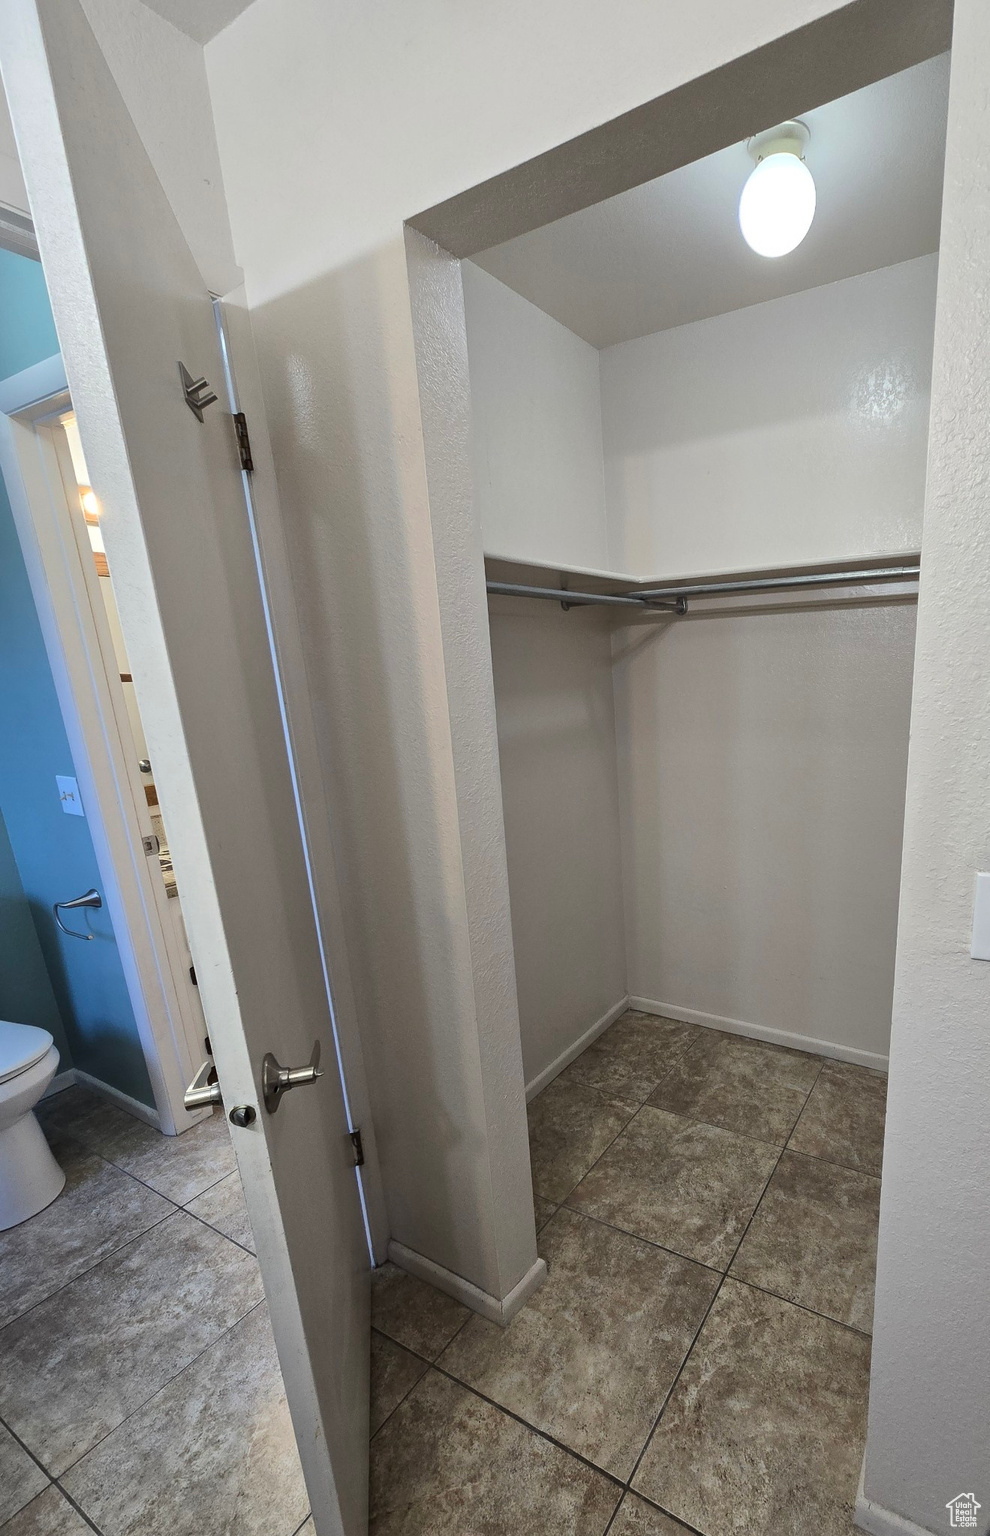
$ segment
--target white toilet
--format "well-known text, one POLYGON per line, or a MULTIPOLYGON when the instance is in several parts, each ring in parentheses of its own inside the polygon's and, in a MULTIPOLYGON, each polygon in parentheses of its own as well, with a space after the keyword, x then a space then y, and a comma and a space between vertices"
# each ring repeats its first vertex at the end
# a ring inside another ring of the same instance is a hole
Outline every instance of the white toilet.
POLYGON ((0 1020, 0 1232, 35 1215, 54 1200, 65 1184, 65 1175, 56 1162, 33 1110, 54 1076, 60 1059, 51 1034, 39 1027, 0 1020))

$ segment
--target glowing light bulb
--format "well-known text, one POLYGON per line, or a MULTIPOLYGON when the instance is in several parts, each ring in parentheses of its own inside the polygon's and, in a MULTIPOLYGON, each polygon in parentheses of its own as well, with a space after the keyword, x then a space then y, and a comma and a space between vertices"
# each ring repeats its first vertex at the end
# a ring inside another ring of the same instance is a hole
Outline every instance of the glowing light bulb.
POLYGON ((82 508, 87 521, 97 522, 99 518, 100 508, 99 502, 93 490, 87 487, 82 489, 80 497, 82 508))
POLYGON ((757 254, 769 258, 778 258, 794 250, 803 240, 809 231, 816 210, 816 190, 812 174, 798 152, 791 148, 775 150, 771 143, 752 171, 742 190, 738 213, 740 228, 746 242, 757 254))

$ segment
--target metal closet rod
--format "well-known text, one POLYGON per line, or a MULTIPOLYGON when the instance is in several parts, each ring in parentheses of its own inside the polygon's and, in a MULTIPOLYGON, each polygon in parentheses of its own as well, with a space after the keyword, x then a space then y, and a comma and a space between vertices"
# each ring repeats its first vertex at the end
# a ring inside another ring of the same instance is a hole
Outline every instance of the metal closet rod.
POLYGON ((715 582, 651 589, 626 594, 601 594, 488 580, 486 589, 490 595, 520 596, 555 601, 563 606, 598 605, 635 607, 643 611, 666 611, 684 615, 688 610, 688 598, 724 594, 743 594, 826 586, 853 586, 915 579, 919 575, 920 565, 916 564, 875 569, 715 582))
POLYGON ((687 611, 686 600, 680 597, 671 602, 635 594, 614 595, 589 593, 560 588, 549 588, 487 580, 487 592, 492 595, 518 596, 543 599, 558 602, 564 607, 587 605, 631 606, 641 609, 683 613, 687 611))

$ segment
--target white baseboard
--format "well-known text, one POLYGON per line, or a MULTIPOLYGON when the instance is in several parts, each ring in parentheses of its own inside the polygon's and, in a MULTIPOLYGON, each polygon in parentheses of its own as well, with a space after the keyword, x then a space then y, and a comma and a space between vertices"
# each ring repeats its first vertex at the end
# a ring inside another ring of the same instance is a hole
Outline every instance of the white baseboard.
POLYGON ((546 1262, 539 1257, 516 1286, 501 1300, 485 1292, 464 1278, 392 1239, 388 1246, 388 1259, 399 1267, 455 1298, 483 1317, 504 1326, 542 1284, 547 1275, 546 1262))
POLYGON ((79 1084, 108 1099, 135 1117, 157 1130, 161 1129, 160 1119, 157 1111, 114 1087, 101 1081, 79 1068, 69 1068, 54 1077, 42 1098, 47 1098, 74 1085, 79 1084))
POLYGON ((630 1008, 743 1036, 804 1051, 886 1072, 888 1068, 888 1056, 844 1045, 703 1012, 660 1001, 634 996, 627 999, 630 1008))
POLYGON ((867 1532, 872 1536, 935 1536, 932 1532, 893 1512, 872 1502, 864 1495, 864 1478, 865 1461, 861 1471, 854 1515, 854 1524, 861 1530, 867 1532))
POLYGON ((530 1101, 555 1078, 611 1025, 630 1005, 630 998, 624 997, 615 1004, 583 1034, 530 1082, 526 1086, 526 1101, 530 1101))

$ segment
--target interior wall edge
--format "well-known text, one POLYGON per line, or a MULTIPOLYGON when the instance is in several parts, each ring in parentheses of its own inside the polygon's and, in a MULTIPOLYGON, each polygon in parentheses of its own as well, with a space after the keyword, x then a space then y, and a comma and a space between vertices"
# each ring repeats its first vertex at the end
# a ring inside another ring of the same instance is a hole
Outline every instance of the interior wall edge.
POLYGON ((677 85, 663 94, 411 217, 410 225, 459 257, 467 257, 630 189, 750 136, 756 122, 782 122, 948 50, 952 32, 953 0, 855 0, 677 85))
POLYGON ((837 1043, 721 1016, 653 999, 631 995, 628 1000, 629 1008, 703 1026, 736 1035, 808 1052, 886 1072, 888 1063, 888 1056, 837 1043))
POLYGON ((631 1004, 632 1000, 626 995, 613 1005, 587 1030, 526 1085, 526 1098, 529 1103, 589 1046, 612 1025, 631 1004))
MULTIPOLYGON (((536 1252, 522 1050, 513 942, 482 537, 470 457, 471 401, 464 290, 460 262, 411 229, 405 242, 411 325, 409 335, 415 368, 425 485, 434 568, 436 615, 442 659, 443 734, 452 795, 448 803, 452 899, 457 902, 458 947, 464 1008, 458 1025, 465 1062, 470 1062, 481 1118, 471 1129, 478 1172, 488 1166, 483 1225, 489 1265, 478 1273, 504 1300, 531 1270, 536 1252)), ((464 1225, 452 1209, 454 1227, 464 1225)))
POLYGON ((548 1277, 545 1259, 537 1257, 522 1277, 507 1295, 500 1298, 486 1292, 466 1279, 394 1240, 388 1244, 388 1259, 398 1267, 460 1301, 486 1320, 505 1326, 548 1277))

